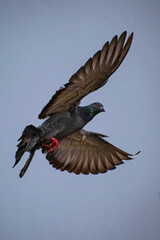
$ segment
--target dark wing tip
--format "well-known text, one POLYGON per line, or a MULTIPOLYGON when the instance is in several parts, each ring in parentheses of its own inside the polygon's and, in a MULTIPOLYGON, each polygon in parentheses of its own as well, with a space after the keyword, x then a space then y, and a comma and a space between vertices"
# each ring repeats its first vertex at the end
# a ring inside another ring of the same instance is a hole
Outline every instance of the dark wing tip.
POLYGON ((141 151, 139 151, 134 154, 129 154, 130 156, 134 156, 138 155, 141 151))
POLYGON ((142 151, 138 151, 138 152, 133 155, 137 155, 142 151))
POLYGON ((17 163, 15 162, 13 166, 11 167, 14 168, 15 167, 17 163))
POLYGON ((133 38, 134 34, 133 32, 129 35, 133 38))
POLYGON ((22 178, 23 177, 25 172, 24 172, 23 168, 20 172, 19 177, 22 178))
POLYGON ((128 156, 126 157, 130 158, 127 160, 131 159, 131 160, 135 158, 133 157, 137 155, 142 151, 139 151, 134 154, 128 154, 128 156))
POLYGON ((126 36, 127 35, 127 31, 125 31, 120 35, 125 35, 126 36))
MULTIPOLYGON (((126 30, 120 35, 125 35, 126 36, 127 35, 127 31, 126 30)), ((133 37, 134 35, 133 31, 129 36, 129 37, 133 37)))

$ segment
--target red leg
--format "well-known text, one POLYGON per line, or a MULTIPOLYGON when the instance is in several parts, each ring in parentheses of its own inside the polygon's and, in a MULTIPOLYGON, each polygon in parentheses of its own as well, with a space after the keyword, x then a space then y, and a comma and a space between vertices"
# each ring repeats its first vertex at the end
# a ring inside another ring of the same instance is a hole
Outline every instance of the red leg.
POLYGON ((53 151, 54 150, 56 150, 58 148, 59 144, 57 139, 53 138, 51 138, 52 141, 53 142, 48 145, 50 146, 54 145, 53 151))
POLYGON ((48 152, 49 153, 56 150, 57 149, 59 145, 58 140, 52 137, 51 140, 53 141, 51 143, 47 145, 48 144, 43 144, 42 147, 45 147, 48 152), (54 146, 52 149, 53 144, 54 146))

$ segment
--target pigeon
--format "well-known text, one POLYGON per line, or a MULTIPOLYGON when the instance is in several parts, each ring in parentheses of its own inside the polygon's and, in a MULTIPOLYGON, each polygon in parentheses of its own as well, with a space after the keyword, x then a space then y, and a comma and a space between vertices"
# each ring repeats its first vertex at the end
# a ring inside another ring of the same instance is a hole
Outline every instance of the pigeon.
POLYGON ((87 106, 79 106, 81 99, 90 93, 100 88, 106 84, 109 78, 121 64, 129 50, 133 39, 133 34, 132 32, 126 40, 127 32, 125 31, 119 36, 114 36, 110 43, 108 40, 101 49, 91 58, 70 78, 69 82, 59 89, 56 92, 46 106, 42 110, 38 117, 41 119, 47 119, 38 127, 31 125, 27 126, 19 139, 18 149, 15 155, 16 160, 13 167, 15 167, 22 157, 25 152, 29 152, 29 157, 24 166, 20 172, 19 176, 23 177, 31 162, 36 151, 37 150, 42 149, 42 153, 46 154, 46 158, 53 167, 62 171, 66 170, 70 173, 81 174, 93 174, 104 173, 110 170, 115 169, 117 165, 123 164, 123 160, 127 160, 132 159, 133 154, 130 154, 116 147, 105 140, 106 135, 94 132, 84 130, 84 126, 98 114, 105 111, 103 106, 100 102, 95 102, 87 106))

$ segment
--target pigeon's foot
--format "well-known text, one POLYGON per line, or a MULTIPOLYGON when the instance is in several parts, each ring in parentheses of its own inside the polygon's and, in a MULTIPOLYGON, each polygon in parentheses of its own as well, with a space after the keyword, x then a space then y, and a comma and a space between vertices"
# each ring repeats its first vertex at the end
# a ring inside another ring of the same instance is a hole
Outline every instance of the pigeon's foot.
POLYGON ((56 150, 58 148, 59 144, 57 139, 53 138, 51 138, 52 142, 49 144, 43 144, 42 147, 42 153, 47 153, 45 152, 51 153, 51 152, 56 150))

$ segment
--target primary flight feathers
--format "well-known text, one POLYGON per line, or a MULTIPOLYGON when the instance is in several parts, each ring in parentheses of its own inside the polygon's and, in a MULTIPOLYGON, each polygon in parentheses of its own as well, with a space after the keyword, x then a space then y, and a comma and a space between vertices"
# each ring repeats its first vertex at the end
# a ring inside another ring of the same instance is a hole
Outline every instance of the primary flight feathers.
POLYGON ((51 154, 47 154, 46 158, 48 159, 50 164, 57 169, 59 169, 62 171, 66 170, 69 172, 74 172, 76 175, 81 173, 86 174, 92 173, 93 174, 104 173, 108 171, 117 168, 114 166, 118 165, 123 164, 123 160, 130 160, 133 155, 126 152, 114 146, 108 142, 103 139, 104 135, 83 130, 77 132, 62 140, 61 141, 59 146, 56 151, 52 152, 51 154))
POLYGON ((118 39, 117 35, 113 38, 111 42, 106 42, 102 49, 96 53, 93 57, 88 60, 85 65, 78 70, 70 79, 68 83, 64 85, 64 88, 60 89, 56 93, 49 102, 43 109, 39 115, 39 119, 44 119, 48 117, 52 114, 57 112, 68 111, 72 108, 79 105, 82 98, 101 87, 107 82, 109 77, 113 74, 122 62, 126 55, 131 45, 133 37, 133 33, 130 35, 125 43, 126 36, 127 32, 125 30, 118 39))

